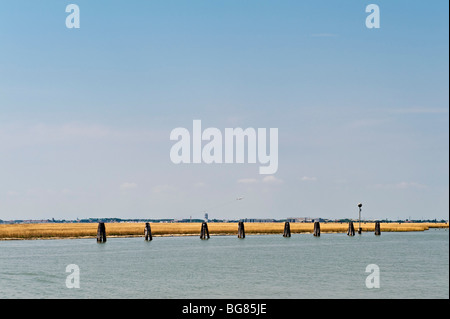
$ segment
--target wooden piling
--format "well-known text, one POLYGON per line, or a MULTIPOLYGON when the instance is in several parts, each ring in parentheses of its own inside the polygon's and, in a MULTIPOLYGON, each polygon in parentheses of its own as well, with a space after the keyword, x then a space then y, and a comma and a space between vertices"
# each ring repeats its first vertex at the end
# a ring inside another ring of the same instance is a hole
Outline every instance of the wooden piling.
POLYGON ((381 233, 380 222, 378 221, 376 221, 375 226, 375 235, 381 235, 381 233))
POLYGON ((106 231, 105 224, 104 222, 100 222, 98 225, 97 237, 97 241, 98 243, 102 243, 106 242, 106 231))
POLYGON ((152 236, 151 231, 150 223, 147 222, 145 225, 144 231, 145 239, 146 241, 150 241, 152 240, 152 236))
POLYGON ((349 222, 349 225, 347 233, 348 236, 353 236, 355 235, 355 231, 354 227, 353 222, 349 222))
POLYGON ((244 222, 240 221, 238 224, 238 238, 244 239, 245 237, 245 233, 244 222))
POLYGON ((210 237, 210 236, 207 224, 208 223, 204 222, 202 224, 201 230, 200 239, 209 239, 210 237))
POLYGON ((313 235, 319 237, 320 235, 320 222, 315 222, 314 225, 314 231, 313 235))
POLYGON ((207 238, 208 240, 210 237, 210 236, 207 223, 205 221, 204 225, 205 223, 205 230, 207 238))
POLYGON ((289 222, 285 222, 284 233, 283 232, 283 237, 291 237, 290 224, 289 222))

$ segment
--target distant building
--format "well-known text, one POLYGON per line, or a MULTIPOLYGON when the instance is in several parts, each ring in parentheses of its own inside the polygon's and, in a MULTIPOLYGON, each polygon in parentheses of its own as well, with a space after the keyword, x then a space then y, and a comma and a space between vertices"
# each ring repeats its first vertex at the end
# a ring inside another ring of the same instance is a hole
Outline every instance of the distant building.
POLYGON ((207 221, 208 223, 208 213, 205 213, 204 218, 206 223, 207 221))
POLYGON ((276 220, 274 219, 262 219, 250 218, 246 218, 242 220, 243 222, 254 223, 269 223, 276 222, 276 220))
POLYGON ((317 221, 321 222, 324 221, 322 218, 318 218, 314 217, 315 218, 309 217, 288 217, 287 220, 288 222, 293 223, 309 223, 317 221))

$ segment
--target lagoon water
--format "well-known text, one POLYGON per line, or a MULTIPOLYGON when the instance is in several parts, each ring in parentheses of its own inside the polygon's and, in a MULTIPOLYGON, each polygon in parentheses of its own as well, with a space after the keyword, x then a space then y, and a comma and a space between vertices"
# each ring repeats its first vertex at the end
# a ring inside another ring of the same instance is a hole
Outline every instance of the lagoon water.
POLYGON ((141 238, 109 238, 105 244, 97 244, 95 239, 32 240, 20 241, 0 241, 0 298, 108 298, 155 298, 207 298, 220 299, 224 298, 301 299, 332 298, 348 299, 359 298, 395 299, 400 298, 449 298, 449 233, 447 229, 431 229, 425 232, 383 233, 380 237, 368 232, 350 238, 345 234, 323 234, 318 238, 308 234, 293 234, 291 238, 284 238, 280 235, 250 235, 243 239, 232 236, 213 236, 208 240, 201 240, 197 237, 154 237, 150 243, 141 238), (66 278, 72 274, 65 270, 70 263, 79 266, 79 278, 80 288, 66 288, 66 278), (367 289, 366 278, 373 274, 365 271, 369 263, 379 266, 379 288, 367 289))

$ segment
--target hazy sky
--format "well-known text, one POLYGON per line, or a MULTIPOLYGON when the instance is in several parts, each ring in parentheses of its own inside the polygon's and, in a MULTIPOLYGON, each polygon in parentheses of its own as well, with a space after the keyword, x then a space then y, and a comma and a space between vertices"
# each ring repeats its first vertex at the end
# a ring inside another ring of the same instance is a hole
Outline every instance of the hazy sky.
POLYGON ((0 8, 0 219, 80 218, 99 217, 144 218, 201 218, 207 209, 210 218, 279 218, 294 217, 357 218, 357 203, 362 201, 364 218, 449 218, 449 32, 448 1, 349 1, 249 0, 55 1, 2 1, 0 8), (276 175, 259 175, 258 164, 173 164, 168 155, 174 142, 168 139, 173 128, 184 127, 191 131, 194 119, 201 119, 203 128, 279 128, 279 167, 276 175), (380 29, 367 29, 365 8, 372 2, 380 7, 380 29), (76 3, 80 9, 80 29, 66 29, 66 5, 76 3))

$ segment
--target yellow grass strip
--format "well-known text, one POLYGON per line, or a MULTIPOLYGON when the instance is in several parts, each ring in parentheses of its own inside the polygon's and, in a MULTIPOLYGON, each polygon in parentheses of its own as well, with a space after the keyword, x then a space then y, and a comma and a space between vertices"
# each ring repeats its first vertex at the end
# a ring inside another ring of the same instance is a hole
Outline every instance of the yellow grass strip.
MULTIPOLYGON (((96 237, 98 224, 96 223, 47 223, 43 224, 0 224, 0 240, 13 239, 36 239, 71 238, 96 237)), ((190 235, 199 236, 201 228, 201 223, 151 223, 152 236, 175 236, 190 235)), ((145 223, 106 223, 106 232, 108 237, 113 237, 118 236, 123 237, 144 236, 144 229, 145 223)), ((425 231, 431 228, 449 228, 448 224, 442 223, 381 223, 381 232, 425 231)), ((282 234, 284 229, 284 223, 245 223, 245 230, 246 234, 282 234)), ((237 235, 238 223, 208 223, 210 235, 237 235)), ((321 233, 346 233, 348 228, 348 223, 321 223, 321 233)), ((292 234, 299 233, 312 233, 314 228, 314 223, 291 223, 290 225, 292 234)), ((375 227, 375 223, 361 223, 362 232, 374 232, 375 227)), ((354 224, 356 231, 360 224, 356 222, 354 224)))

